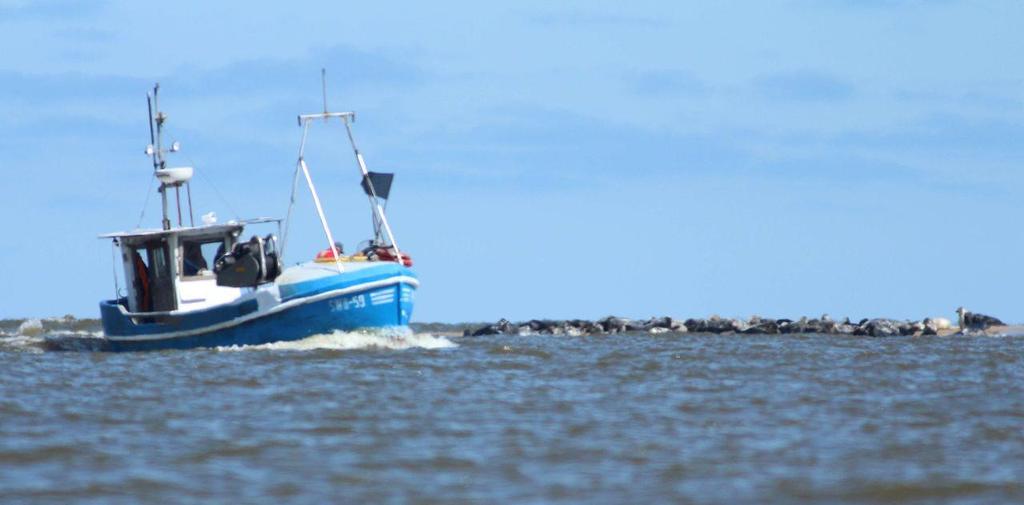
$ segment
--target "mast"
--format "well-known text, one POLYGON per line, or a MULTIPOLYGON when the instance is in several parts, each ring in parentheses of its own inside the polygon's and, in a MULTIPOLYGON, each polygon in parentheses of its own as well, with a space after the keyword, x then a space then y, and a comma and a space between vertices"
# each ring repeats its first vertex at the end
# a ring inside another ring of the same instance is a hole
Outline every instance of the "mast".
MULTIPOLYGON (((342 118, 348 138, 364 180, 368 183, 367 185, 370 190, 368 198, 372 207, 375 211, 375 233, 379 236, 378 222, 382 225, 388 237, 390 244, 395 250, 396 262, 401 263, 403 262, 400 251, 377 195, 376 191, 370 178, 364 159, 355 142, 350 122, 346 116, 342 118)), ((353 112, 352 118, 353 122, 355 117, 353 112)))
MULTIPOLYGON (((169 173, 179 169, 167 170, 165 155, 169 152, 176 152, 180 150, 180 143, 176 141, 172 143, 169 149, 162 149, 162 130, 167 117, 159 108, 158 101, 159 83, 156 83, 151 94, 147 92, 147 101, 151 143, 146 148, 145 152, 152 157, 154 174, 162 184, 158 190, 161 194, 162 208, 162 229, 171 230, 171 222, 169 216, 167 188, 174 187, 176 194, 178 221, 178 226, 182 226, 182 218, 180 196, 180 186, 187 183, 192 174, 189 168, 186 174, 169 173)), ((189 193, 189 213, 191 219, 191 199, 189 193)))
MULTIPOLYGON (((355 156, 360 172, 369 189, 368 197, 373 213, 375 233, 375 239, 379 234, 379 226, 383 226, 391 246, 395 251, 395 261, 400 264, 404 262, 401 253, 372 183, 363 157, 354 140, 351 125, 355 120, 355 112, 330 112, 327 107, 326 90, 326 70, 322 69, 322 77, 323 101, 324 109, 322 113, 304 114, 298 116, 298 125, 303 129, 302 140, 300 144, 299 158, 293 180, 292 192, 284 234, 287 236, 296 183, 300 170, 304 174, 313 199, 330 248, 334 248, 334 241, 304 158, 304 147, 309 128, 313 120, 322 118, 326 124, 331 118, 339 118, 345 126, 347 135, 355 156)), ((342 272, 342 265, 336 260, 337 269, 342 272)))
MULTIPOLYGON (((151 143, 147 146, 146 153, 152 156, 153 160, 154 174, 165 167, 165 162, 162 149, 161 148, 162 126, 166 116, 158 109, 158 99, 159 83, 155 83, 152 94, 147 93, 147 100, 150 124, 151 143), (156 111, 155 118, 153 112, 156 111)), ((168 215, 168 201, 166 191, 166 185, 162 183, 158 190, 161 195, 162 209, 162 229, 168 230, 172 227, 168 215)))

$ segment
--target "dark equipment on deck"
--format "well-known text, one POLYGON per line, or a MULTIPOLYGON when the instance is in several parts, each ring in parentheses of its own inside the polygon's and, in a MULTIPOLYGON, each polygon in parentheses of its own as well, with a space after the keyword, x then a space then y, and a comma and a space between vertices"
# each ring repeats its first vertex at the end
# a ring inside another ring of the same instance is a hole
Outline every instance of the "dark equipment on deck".
POLYGON ((275 235, 268 235, 264 238, 253 236, 249 241, 235 244, 230 253, 224 255, 217 259, 214 266, 218 286, 237 287, 255 287, 263 283, 271 282, 281 273, 281 266, 277 251, 275 235))

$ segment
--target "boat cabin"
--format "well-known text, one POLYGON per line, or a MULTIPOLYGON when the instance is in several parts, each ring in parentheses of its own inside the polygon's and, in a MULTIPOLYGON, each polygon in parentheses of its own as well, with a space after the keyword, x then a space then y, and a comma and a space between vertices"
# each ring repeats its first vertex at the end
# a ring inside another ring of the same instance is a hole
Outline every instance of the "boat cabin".
POLYGON ((119 247, 126 286, 125 292, 118 291, 119 302, 130 313, 192 312, 234 301, 253 288, 219 285, 214 269, 217 260, 234 249, 247 224, 281 222, 277 219, 263 218, 257 219, 166 230, 143 230, 108 234, 101 237, 114 239, 115 247, 119 247))

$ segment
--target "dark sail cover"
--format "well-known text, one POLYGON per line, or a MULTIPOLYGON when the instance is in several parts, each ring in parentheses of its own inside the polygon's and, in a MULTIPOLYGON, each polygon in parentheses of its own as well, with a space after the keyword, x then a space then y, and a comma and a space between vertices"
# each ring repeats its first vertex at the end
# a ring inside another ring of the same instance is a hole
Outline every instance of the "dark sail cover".
POLYGON ((361 183, 364 192, 368 195, 372 195, 368 181, 372 186, 377 197, 384 199, 388 198, 394 174, 388 173, 368 172, 368 178, 364 177, 361 183))

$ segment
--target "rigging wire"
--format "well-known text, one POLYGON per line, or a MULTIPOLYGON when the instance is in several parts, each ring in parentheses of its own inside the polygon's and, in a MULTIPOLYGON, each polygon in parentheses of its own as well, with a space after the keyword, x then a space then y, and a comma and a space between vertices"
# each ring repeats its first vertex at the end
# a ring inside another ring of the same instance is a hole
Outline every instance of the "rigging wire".
MULTIPOLYGON (((206 177, 203 172, 196 169, 194 173, 199 175, 205 183, 209 185, 219 199, 228 209, 230 213, 232 213, 235 219, 241 219, 240 215, 223 195, 212 181, 212 180, 206 177)), ((196 165, 194 161, 191 157, 186 156, 191 166, 195 167, 196 165)))
POLYGON ((282 234, 281 251, 280 255, 283 262, 285 247, 287 244, 290 227, 292 211, 295 203, 295 195, 297 187, 298 178, 301 165, 297 163, 293 176, 292 186, 287 213, 285 218, 283 231, 278 232, 282 234))
POLYGON ((147 207, 148 207, 148 203, 153 186, 153 181, 157 180, 154 176, 153 178, 148 186, 146 193, 146 197, 140 213, 139 219, 137 224, 135 228, 137 229, 141 227, 147 207))
POLYGON ((309 129, 309 124, 307 121, 303 126, 303 131, 299 149, 299 160, 296 164, 295 173, 294 171, 291 191, 287 213, 285 218, 283 231, 281 231, 282 237, 280 252, 280 258, 283 260, 285 253, 291 221, 292 212, 295 202, 295 196, 300 168, 304 153, 304 149, 309 129))
MULTIPOLYGON (((209 185, 222 204, 224 204, 235 219, 241 219, 241 215, 237 211, 229 202, 219 190, 212 180, 206 177, 202 170, 194 170, 194 174, 199 175, 205 183, 209 185)), ((194 227, 194 217, 191 199, 191 192, 190 183, 186 183, 186 187, 188 200, 190 223, 194 227)), ((184 157, 194 169, 197 165, 191 157, 180 152, 178 154, 184 157)), ((180 212, 180 202, 179 205, 179 222, 181 221, 180 212)))

